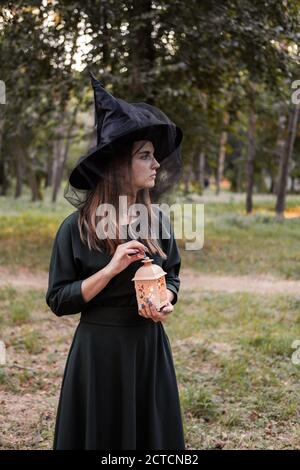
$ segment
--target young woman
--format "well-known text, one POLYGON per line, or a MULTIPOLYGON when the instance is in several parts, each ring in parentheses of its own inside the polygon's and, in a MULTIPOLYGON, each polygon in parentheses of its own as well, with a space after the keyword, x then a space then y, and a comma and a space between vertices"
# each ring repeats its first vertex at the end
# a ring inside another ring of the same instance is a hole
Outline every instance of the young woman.
MULTIPOLYGON (((130 230, 126 240, 119 237, 121 227, 132 227, 136 218, 128 219, 128 213, 122 212, 115 220, 108 220, 116 229, 117 237, 100 240, 97 234, 97 208, 104 203, 109 203, 119 209, 119 196, 126 196, 129 206, 136 201, 145 206, 149 216, 153 213, 150 195, 161 165, 155 157, 155 147, 151 140, 129 141, 119 154, 115 153, 104 167, 102 176, 97 175, 96 185, 79 209, 67 217, 60 226, 54 241, 49 270, 49 282, 46 298, 47 304, 58 317, 82 312, 69 352, 62 381, 55 426, 53 449, 134 450, 185 449, 184 435, 179 396, 170 343, 162 324, 174 310, 180 283, 179 274, 181 260, 171 224, 168 238, 153 239, 146 237, 140 240, 130 237, 130 230), (132 279, 146 254, 165 270, 168 296, 168 304, 159 311, 151 304, 147 304, 139 311, 132 279)), ((161 227, 166 222, 164 212, 159 209, 157 218, 161 227)))

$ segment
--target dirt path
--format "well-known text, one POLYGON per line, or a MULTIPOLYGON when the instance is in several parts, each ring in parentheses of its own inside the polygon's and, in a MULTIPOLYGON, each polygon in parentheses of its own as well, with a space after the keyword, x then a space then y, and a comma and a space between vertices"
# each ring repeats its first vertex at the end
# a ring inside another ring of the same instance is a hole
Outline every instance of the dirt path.
POLYGON ((12 272, 11 269, 0 267, 0 287, 7 285, 9 285, 17 289, 21 288, 28 289, 41 289, 43 290, 47 288, 48 278, 48 274, 44 272, 36 273, 32 273, 29 269, 25 268, 18 268, 17 272, 12 272))
POLYGON ((272 295, 277 294, 282 294, 300 297, 300 281, 280 279, 274 277, 270 275, 240 276, 217 275, 198 273, 191 270, 182 270, 181 279, 181 286, 183 290, 196 289, 210 291, 215 291, 231 293, 240 292, 250 292, 258 294, 268 294, 272 295))
MULTIPOLYGON (((193 270, 181 269, 181 288, 184 290, 198 290, 224 292, 232 293, 237 292, 251 292, 261 294, 283 294, 295 296, 300 296, 300 281, 286 280, 275 278, 270 275, 242 276, 234 277, 236 276, 206 274, 194 272, 193 270)), ((28 288, 45 290, 47 288, 48 274, 44 272, 35 274, 24 268, 18 269, 18 273, 13 273, 8 269, 4 268, 0 268, 0 287, 10 285, 16 288, 28 288)))

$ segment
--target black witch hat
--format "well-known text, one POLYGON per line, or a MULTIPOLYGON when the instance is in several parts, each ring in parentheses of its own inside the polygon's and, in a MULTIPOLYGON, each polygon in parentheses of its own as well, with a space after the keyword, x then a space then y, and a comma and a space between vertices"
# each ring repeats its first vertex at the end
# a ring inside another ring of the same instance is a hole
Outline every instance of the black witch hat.
POLYGON ((169 191, 179 180, 182 175, 183 166, 180 151, 180 145, 183 136, 182 130, 171 121, 161 110, 154 106, 143 102, 137 103, 130 103, 115 97, 106 90, 101 82, 89 71, 94 92, 95 116, 95 124, 97 128, 97 145, 78 160, 70 175, 63 196, 73 205, 79 209, 83 206, 90 192, 94 190, 100 178, 105 176, 105 169, 109 163, 110 157, 120 151, 124 145, 139 140, 150 140, 154 146, 154 155, 160 166, 157 172, 155 186, 149 189, 152 201, 158 201, 161 195, 169 191))

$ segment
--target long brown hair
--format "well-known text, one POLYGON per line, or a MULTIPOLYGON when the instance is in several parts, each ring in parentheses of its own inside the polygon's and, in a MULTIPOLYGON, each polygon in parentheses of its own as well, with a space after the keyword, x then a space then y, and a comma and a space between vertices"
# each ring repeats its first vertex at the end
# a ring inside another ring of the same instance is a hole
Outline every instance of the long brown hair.
MULTIPOLYGON (((132 153, 133 143, 125 145, 111 157, 109 157, 109 163, 104 166, 103 173, 99 178, 96 188, 90 194, 84 206, 80 209, 78 223, 81 241, 88 245, 89 249, 93 249, 106 252, 113 255, 118 245, 124 242, 119 236, 119 221, 118 217, 119 207, 119 195, 124 194, 128 186, 125 187, 126 175, 129 182, 129 187, 132 187, 132 153), (99 239, 96 230, 99 216, 95 213, 99 205, 108 203, 113 205, 116 210, 116 238, 111 238, 99 239)), ((156 218, 156 214, 152 211, 150 194, 148 188, 144 188, 137 192, 135 203, 140 203, 146 206, 148 214, 148 224, 149 230, 147 238, 138 238, 149 249, 150 253, 154 254, 158 253, 161 257, 166 258, 165 254, 157 240, 150 237, 151 229, 151 217, 156 218)))

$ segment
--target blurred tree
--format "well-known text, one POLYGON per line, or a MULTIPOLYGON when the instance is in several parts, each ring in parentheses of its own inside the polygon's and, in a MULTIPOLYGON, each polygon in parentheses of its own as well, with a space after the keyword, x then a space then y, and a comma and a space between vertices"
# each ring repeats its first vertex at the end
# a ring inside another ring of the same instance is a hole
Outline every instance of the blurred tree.
MULTIPOLYGON (((14 183, 16 198, 21 195, 25 184, 30 184, 34 199, 38 194, 32 182, 37 179, 47 187, 52 187, 52 200, 56 200, 63 180, 79 154, 95 143, 95 133, 88 109, 94 101, 86 68, 91 68, 110 91, 130 101, 146 101, 164 109, 184 129, 183 156, 186 170, 185 187, 199 192, 203 190, 205 178, 214 174, 218 194, 223 176, 230 178, 232 190, 247 190, 246 204, 248 213, 252 211, 252 195, 254 188, 264 188, 263 181, 267 174, 271 178, 270 189, 275 192, 282 132, 280 126, 287 117, 287 105, 291 82, 296 76, 299 59, 297 45, 299 34, 299 0, 254 2, 249 0, 224 2, 191 0, 188 4, 180 0, 89 0, 85 2, 60 0, 46 2, 32 0, 13 5, 9 2, 2 2, 0 9, 0 37, 1 79, 5 81, 7 90, 7 104, 0 106, 0 177, 1 193, 5 194, 14 183), (11 144, 26 135, 26 153, 14 150, 11 144)), ((300 160, 294 157, 296 169, 300 160)))

